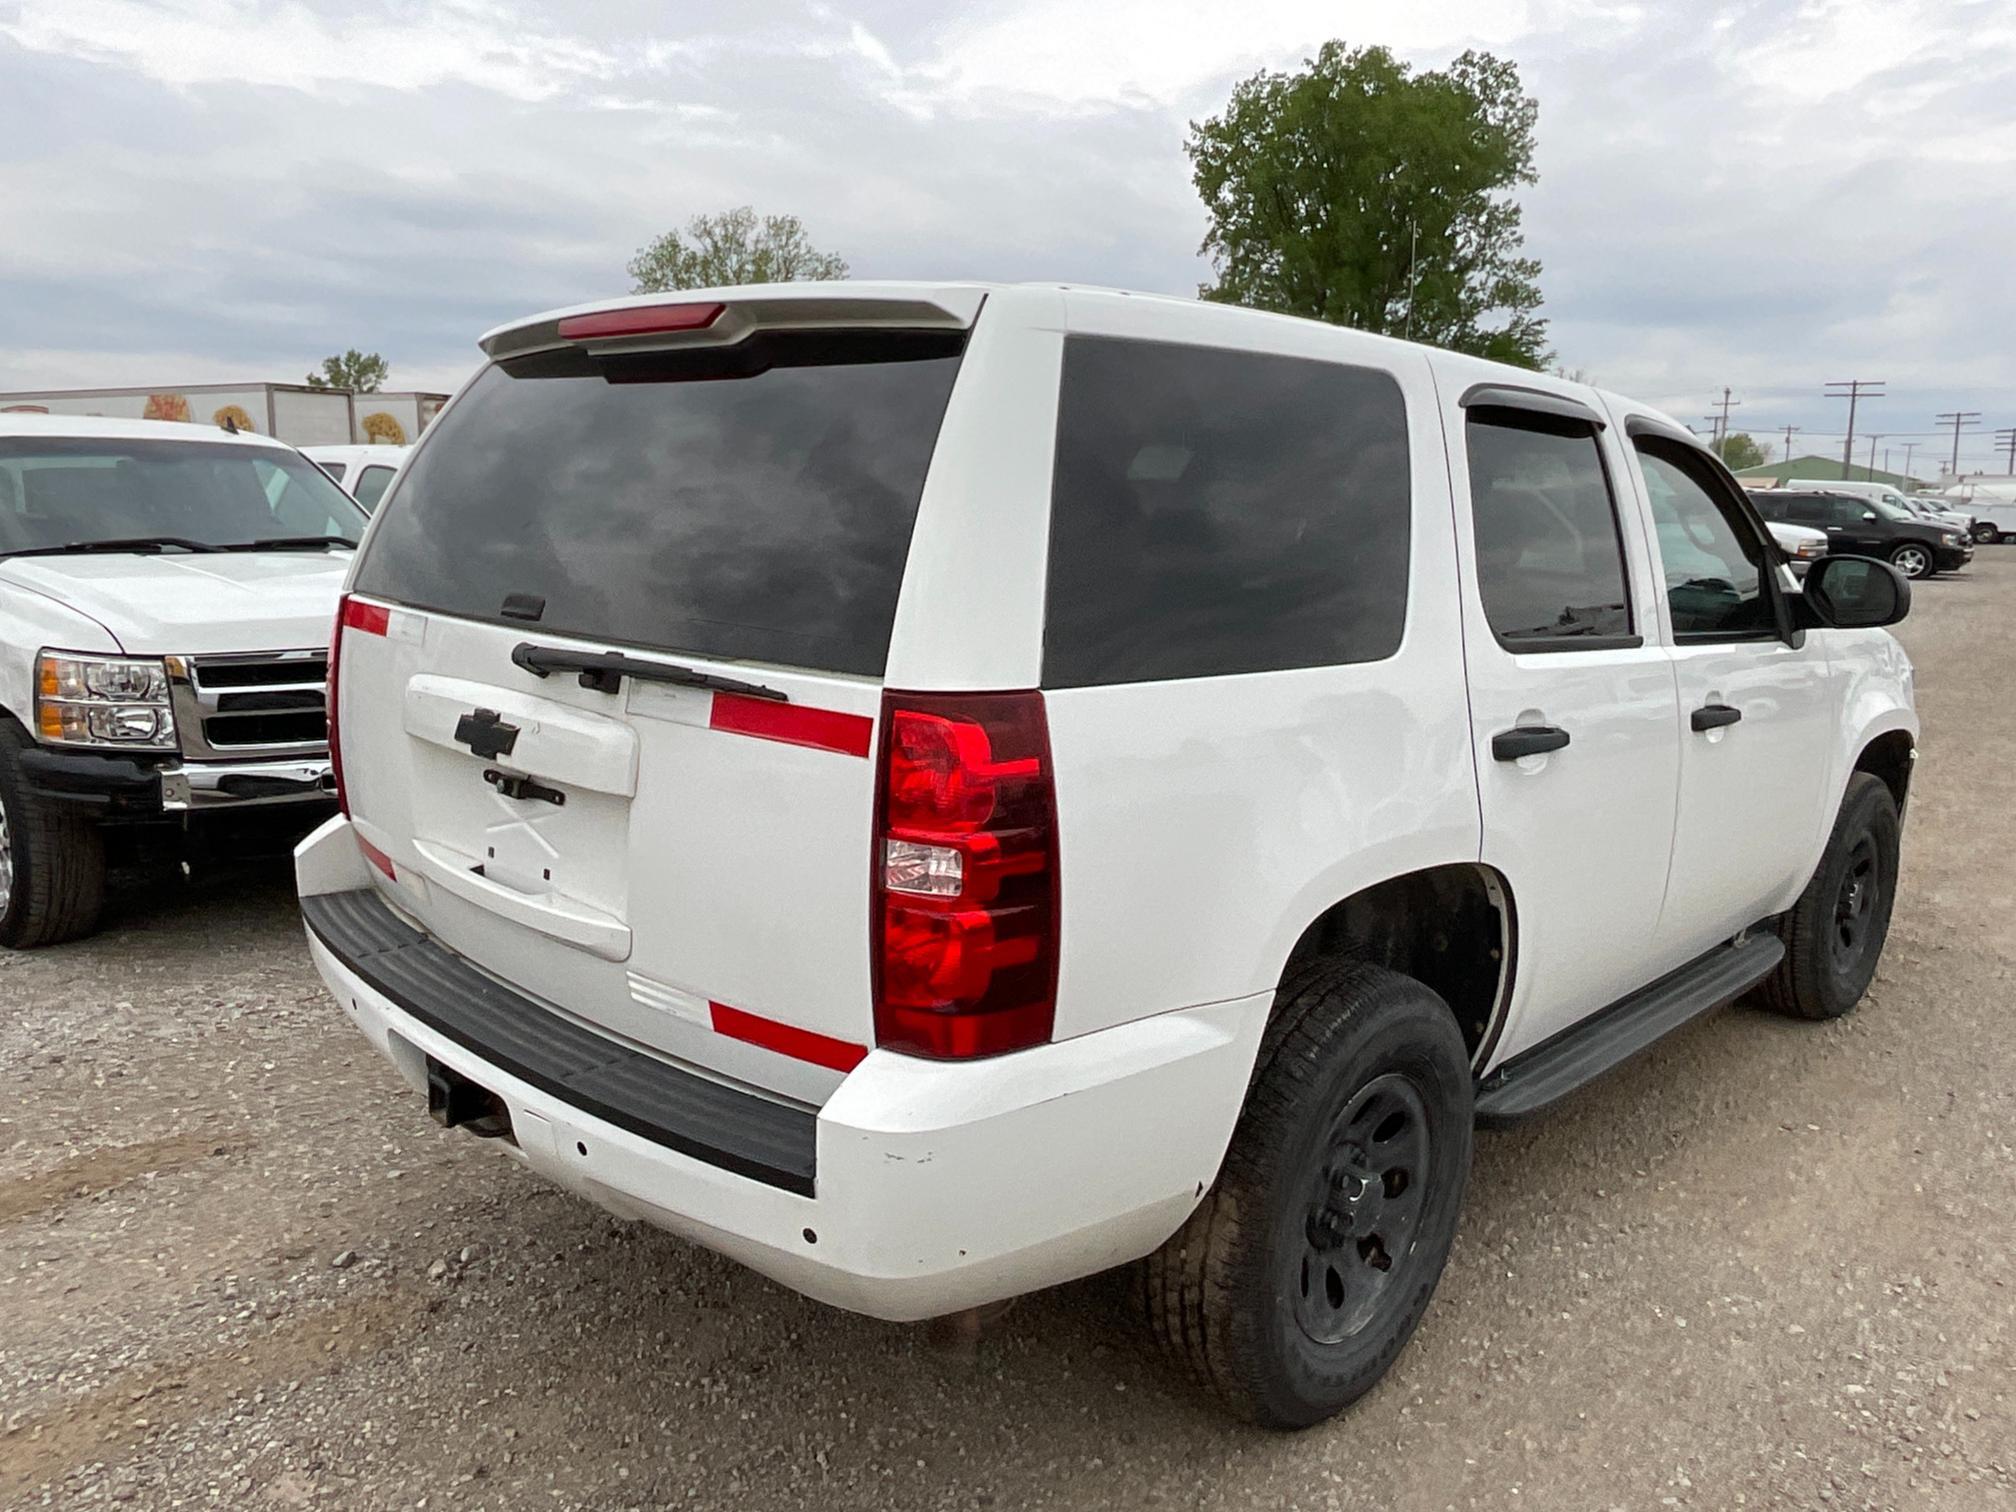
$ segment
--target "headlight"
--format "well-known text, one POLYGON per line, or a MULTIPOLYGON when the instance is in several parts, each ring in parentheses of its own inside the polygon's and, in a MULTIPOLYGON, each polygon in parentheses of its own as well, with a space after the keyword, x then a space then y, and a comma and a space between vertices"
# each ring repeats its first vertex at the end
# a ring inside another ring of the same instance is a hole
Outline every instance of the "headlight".
POLYGON ((1799 543, 1796 550, 1796 556, 1803 559, 1813 559, 1822 557, 1827 554, 1826 542, 1817 540, 1806 540, 1799 543))
POLYGON ((174 749, 176 736, 165 667, 161 660, 42 652, 37 661, 36 725, 42 740, 56 743, 143 749, 174 749))
POLYGON ((1950 546, 1958 546, 1961 542, 1961 537, 1957 534, 1949 531, 1942 533, 1942 540, 1945 545, 1950 546))

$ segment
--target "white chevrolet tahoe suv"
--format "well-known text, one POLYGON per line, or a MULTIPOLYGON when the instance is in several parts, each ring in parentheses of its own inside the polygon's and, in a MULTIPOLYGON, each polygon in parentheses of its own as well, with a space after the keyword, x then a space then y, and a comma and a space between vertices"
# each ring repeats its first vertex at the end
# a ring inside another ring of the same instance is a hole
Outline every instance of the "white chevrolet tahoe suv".
POLYGON ((24 949, 86 935, 98 920, 109 862, 197 860, 287 847, 334 811, 324 715, 326 642, 339 590, 367 516, 296 450, 263 438, 175 423, 0 414, 0 945, 24 949))
POLYGON ((330 676, 342 811, 296 852, 312 954, 338 1002, 444 1122, 493 1137, 536 1171, 620 1214, 661 1224, 824 1301, 896 1321, 951 1314, 1145 1257, 1141 1287, 1152 1328, 1235 1412, 1276 1427, 1313 1423, 1368 1389, 1416 1327, 1451 1247, 1477 1123, 1504 1124, 1551 1103, 1688 1019, 1741 995, 1805 1019, 1847 1012, 1870 981, 1886 934, 1917 727, 1908 661, 1888 633, 1910 591, 1886 563, 1823 559, 1796 593, 1746 495, 1684 428, 1633 401, 1562 380, 1329 326, 1223 306, 1066 288, 848 284, 754 287, 579 307, 492 331, 485 365, 425 435, 372 523, 347 587, 330 676))

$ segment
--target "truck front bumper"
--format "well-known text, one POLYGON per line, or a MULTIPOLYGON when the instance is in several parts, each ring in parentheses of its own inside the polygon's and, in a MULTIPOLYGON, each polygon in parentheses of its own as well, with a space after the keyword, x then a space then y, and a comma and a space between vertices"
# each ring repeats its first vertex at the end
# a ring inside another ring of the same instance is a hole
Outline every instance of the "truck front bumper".
POLYGON ((273 805, 309 803, 334 804, 334 789, 330 761, 326 755, 282 760, 214 762, 151 759, 129 755, 35 747, 22 752, 21 767, 28 784, 42 797, 100 808, 108 818, 144 818, 273 805))
POLYGON ((502 1146, 541 1175, 625 1218, 647 1221, 711 1248, 820 1301, 891 1321, 936 1317, 1095 1273, 1149 1253, 1179 1227, 1216 1176, 1244 1099, 1272 994, 1173 1012, 993 1059, 950 1064, 872 1050, 818 1109, 729 1084, 607 1038, 586 1052, 571 1040, 581 1028, 462 962, 385 907, 345 819, 322 826, 295 853, 313 960, 345 1013, 442 1117, 445 1099, 467 1094, 509 1124, 502 1146), (466 969, 472 981, 437 998, 384 990, 398 976, 383 957, 407 949, 428 953, 413 981, 466 969), (461 1003, 487 997, 497 1034, 488 1046, 461 1003), (548 1067, 557 1025, 567 1043, 548 1067))

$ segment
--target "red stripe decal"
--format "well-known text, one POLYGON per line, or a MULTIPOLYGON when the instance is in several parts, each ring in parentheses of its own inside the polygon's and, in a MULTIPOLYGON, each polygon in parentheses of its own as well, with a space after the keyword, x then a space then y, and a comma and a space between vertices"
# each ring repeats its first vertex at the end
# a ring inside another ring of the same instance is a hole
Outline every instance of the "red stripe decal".
POLYGON ((716 1032, 798 1059, 842 1072, 848 1072, 866 1056, 866 1047, 788 1025, 715 1002, 710 1002, 712 1026, 716 1032))
POLYGON ((397 881, 395 864, 390 856, 353 831, 354 837, 364 859, 390 879, 397 881))
POLYGON ((387 635, 389 627, 389 609, 383 606, 367 603, 351 598, 344 598, 342 623, 345 627, 380 636, 387 635))
POLYGON ((864 758, 870 753, 875 721, 870 717, 718 692, 713 697, 709 728, 864 758))

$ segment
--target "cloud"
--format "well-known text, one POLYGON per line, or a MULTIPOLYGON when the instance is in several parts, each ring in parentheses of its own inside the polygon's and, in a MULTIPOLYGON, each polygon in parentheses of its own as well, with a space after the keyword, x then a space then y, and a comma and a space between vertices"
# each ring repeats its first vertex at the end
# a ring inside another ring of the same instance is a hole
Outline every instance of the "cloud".
POLYGON ((1213 112, 1245 73, 1294 66, 1327 37, 1386 42, 1425 67, 1474 45, 1514 58, 1541 105, 1539 183, 1522 197, 1561 360, 1689 417, 1729 383, 1748 422, 1839 429, 1822 382, 1852 375, 1891 380, 1875 422, 1910 432, 1957 405, 2016 422, 2016 298, 2003 270, 2016 234, 2016 14, 1996 0, 1716 0, 1697 6, 1604 0, 1476 0, 1380 9, 1376 22, 1316 1, 984 0, 951 8, 903 0, 610 0, 561 8, 517 0, 0 0, 0 311, 0 385, 153 382, 188 374, 289 378, 333 348, 373 346, 394 359, 396 383, 446 383, 470 369, 480 329, 542 307, 620 292, 626 258, 648 237, 699 212, 744 203, 797 214, 863 276, 1056 278, 1188 293, 1207 272, 1196 255, 1204 224, 1181 148, 1189 119, 1213 112))

